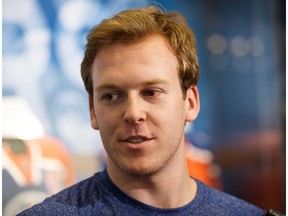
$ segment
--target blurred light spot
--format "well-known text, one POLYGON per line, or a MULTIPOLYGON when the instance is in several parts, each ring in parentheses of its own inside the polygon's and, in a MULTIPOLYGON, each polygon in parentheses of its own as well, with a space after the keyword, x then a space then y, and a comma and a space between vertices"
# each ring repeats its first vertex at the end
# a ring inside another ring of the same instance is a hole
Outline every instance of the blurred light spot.
POLYGON ((74 0, 70 1, 67 1, 61 8, 59 12, 59 18, 60 22, 65 29, 72 31, 79 31, 86 23, 87 25, 87 20, 91 19, 89 15, 90 14, 97 14, 99 9, 99 5, 98 5, 95 0, 94 2, 87 0, 74 0))
POLYGON ((215 54, 220 54, 224 52, 226 50, 227 46, 227 40, 222 35, 218 34, 214 33, 216 34, 213 34, 208 38, 207 45, 210 51, 215 54))
POLYGON ((228 59, 226 55, 222 54, 218 55, 211 55, 209 58, 209 62, 211 66, 214 70, 223 70, 227 67, 228 63, 228 59))
MULTIPOLYGON (((3 20, 11 22, 26 22, 31 15, 35 15, 35 4, 33 0, 20 1, 16 0, 3 0, 3 11, 2 9, 3 15, 2 13, 3 20), (21 13, 18 12, 21 10, 21 13)), ((35 20, 30 20, 30 22, 33 22, 35 20)))
POLYGON ((3 11, 2 9, 3 14, 2 15, 3 21, 10 23, 16 23, 20 25, 25 29, 34 28, 45 25, 45 23, 43 19, 44 14, 39 5, 35 0, 27 0, 23 1, 15 0, 3 0, 3 11))
POLYGON ((2 105, 3 110, 2 111, 3 117, 2 121, 4 126, 2 129, 2 133, 3 137, 10 138, 18 138, 26 140, 31 139, 38 138, 44 134, 44 129, 41 123, 26 100, 22 98, 18 97, 4 97, 2 105))
POLYGON ((25 43, 26 41, 27 46, 37 46, 32 48, 38 48, 36 47, 40 45, 38 44, 47 43, 50 41, 50 31, 46 28, 34 28, 36 29, 31 29, 31 30, 26 32, 25 39, 25 43))
POLYGON ((236 58, 233 59, 232 64, 235 71, 240 72, 246 72, 250 70, 252 65, 252 59, 247 56, 244 57, 236 58))
POLYGON ((49 47, 49 43, 51 39, 51 35, 47 28, 37 28, 39 29, 35 29, 28 31, 25 35, 25 44, 27 48, 25 54, 27 58, 26 62, 29 62, 29 72, 34 75, 40 75, 44 72, 47 67, 49 63, 49 58, 50 52, 49 47))
POLYGON ((57 49, 59 60, 61 64, 62 69, 66 76, 68 78, 75 84, 81 87, 82 88, 83 87, 83 83, 81 78, 80 77, 79 73, 80 69, 80 66, 83 56, 81 48, 77 42, 75 37, 71 34, 66 34, 62 33, 58 35, 57 42, 57 49), (69 55, 66 54, 69 53, 69 55))
POLYGON ((250 47, 250 52, 252 56, 256 57, 261 56, 264 52, 264 45, 262 40, 258 37, 252 37, 249 39, 250 47))
POLYGON ((240 57, 244 56, 249 52, 250 48, 249 42, 243 37, 242 36, 238 36, 234 38, 233 38, 231 42, 231 50, 234 55, 238 57, 240 57))

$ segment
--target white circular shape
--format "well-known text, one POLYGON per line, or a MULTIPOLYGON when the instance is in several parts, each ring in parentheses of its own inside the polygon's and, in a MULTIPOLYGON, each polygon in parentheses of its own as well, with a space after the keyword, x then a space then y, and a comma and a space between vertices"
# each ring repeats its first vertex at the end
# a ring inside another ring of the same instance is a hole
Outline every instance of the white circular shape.
POLYGON ((226 39, 225 38, 225 37, 220 34, 214 33, 216 34, 213 34, 208 38, 207 43, 208 48, 211 52, 215 54, 219 54, 223 53, 226 49, 228 44, 226 39))
POLYGON ((59 13, 59 20, 63 27, 63 28, 74 32, 79 30, 87 23, 90 18, 89 14, 93 14, 98 13, 99 7, 99 6, 96 1, 93 2, 89 0, 70 0, 72 1, 68 1, 60 8, 59 13))
POLYGON ((250 48, 249 42, 243 37, 241 36, 237 36, 233 38, 231 42, 231 50, 232 52, 235 56, 240 57, 244 56, 249 52, 250 48))

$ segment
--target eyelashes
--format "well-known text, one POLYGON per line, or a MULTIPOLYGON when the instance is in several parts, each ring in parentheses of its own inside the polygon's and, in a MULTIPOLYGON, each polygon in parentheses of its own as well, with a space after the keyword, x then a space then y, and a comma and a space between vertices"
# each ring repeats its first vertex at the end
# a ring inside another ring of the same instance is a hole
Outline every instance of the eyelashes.
POLYGON ((106 93, 101 96, 101 100, 104 101, 110 102, 118 100, 122 98, 123 98, 125 97, 120 94, 121 93, 114 92, 112 93, 106 93))
MULTIPOLYGON (((109 104, 110 103, 114 103, 119 102, 126 99, 128 97, 126 93, 115 91, 111 92, 103 93, 100 97, 100 101, 102 101, 109 104)), ((159 89, 146 89, 140 92, 140 96, 146 100, 151 100, 155 99, 163 93, 163 91, 159 89)))

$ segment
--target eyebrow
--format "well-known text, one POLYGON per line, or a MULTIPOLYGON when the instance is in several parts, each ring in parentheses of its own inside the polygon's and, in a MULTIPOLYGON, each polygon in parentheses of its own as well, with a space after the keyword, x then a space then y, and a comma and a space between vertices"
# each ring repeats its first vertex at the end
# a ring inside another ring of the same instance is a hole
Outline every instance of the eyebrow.
POLYGON ((105 84, 101 84, 95 87, 95 91, 98 91, 106 89, 117 89, 120 87, 116 85, 111 83, 103 83, 105 84))
MULTIPOLYGON (((119 89, 121 88, 117 85, 112 83, 105 83, 98 85, 95 87, 95 91, 98 91, 108 89, 119 89)), ((148 80, 143 82, 142 84, 145 86, 149 86, 157 84, 160 84, 169 85, 169 82, 165 80, 156 78, 157 79, 148 80)))
POLYGON ((144 82, 146 86, 147 85, 160 84, 170 85, 168 84, 170 83, 166 80, 158 78, 150 80, 144 82))

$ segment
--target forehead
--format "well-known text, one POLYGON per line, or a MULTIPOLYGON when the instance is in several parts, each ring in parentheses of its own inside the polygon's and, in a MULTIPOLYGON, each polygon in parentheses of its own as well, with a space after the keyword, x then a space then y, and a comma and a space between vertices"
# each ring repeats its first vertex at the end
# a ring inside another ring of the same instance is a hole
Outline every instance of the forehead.
POLYGON ((130 42, 112 44, 102 49, 95 57, 93 67, 99 70, 107 66, 124 63, 130 62, 137 63, 148 63, 152 64, 163 63, 164 61, 169 62, 175 62, 176 57, 173 52, 165 38, 159 35, 155 34, 156 35, 151 35, 134 42, 128 43, 130 42))
POLYGON ((92 66, 92 77, 94 89, 105 84, 110 84, 134 88, 141 85, 141 83, 146 83, 150 80, 156 80, 158 79, 171 84, 178 81, 178 65, 177 60, 165 39, 158 35, 153 35, 136 42, 130 43, 118 43, 104 48, 96 56, 92 66))

